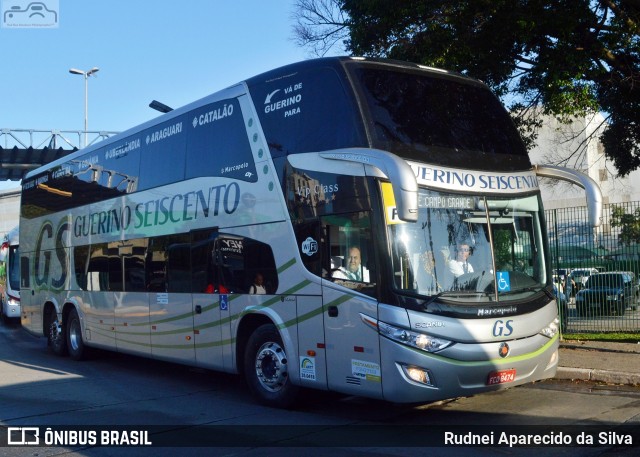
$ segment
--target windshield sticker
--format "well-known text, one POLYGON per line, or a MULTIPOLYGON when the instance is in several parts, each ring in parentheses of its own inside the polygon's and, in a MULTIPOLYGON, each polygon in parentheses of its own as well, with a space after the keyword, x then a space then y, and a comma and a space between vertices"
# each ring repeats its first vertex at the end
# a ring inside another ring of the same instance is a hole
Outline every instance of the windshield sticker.
POLYGON ((498 291, 501 292, 509 292, 511 289, 510 280, 510 276, 508 271, 499 271, 497 272, 498 282, 498 291))

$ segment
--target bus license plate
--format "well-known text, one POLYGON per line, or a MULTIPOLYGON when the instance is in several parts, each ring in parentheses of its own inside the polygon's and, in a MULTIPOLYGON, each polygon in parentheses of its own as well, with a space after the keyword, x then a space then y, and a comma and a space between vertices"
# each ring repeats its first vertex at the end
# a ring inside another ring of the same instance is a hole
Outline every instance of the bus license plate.
POLYGON ((516 373, 516 369, 508 369, 510 370, 505 370, 493 372, 490 373, 487 380, 487 385, 493 385, 512 382, 515 380, 516 373))

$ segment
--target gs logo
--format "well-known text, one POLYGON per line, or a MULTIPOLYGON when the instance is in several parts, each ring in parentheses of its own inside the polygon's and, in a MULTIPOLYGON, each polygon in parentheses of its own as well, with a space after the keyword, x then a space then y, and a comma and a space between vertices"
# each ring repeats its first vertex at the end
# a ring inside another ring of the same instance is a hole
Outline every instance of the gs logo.
POLYGON ((497 320, 494 324, 492 333, 494 337, 506 336, 510 336, 513 332, 513 320, 508 320, 505 322, 501 320, 497 320))
POLYGON ((69 265, 64 244, 65 232, 69 231, 70 225, 64 220, 59 226, 54 235, 54 226, 49 222, 45 222, 41 229, 37 239, 36 246, 34 270, 35 282, 39 287, 51 287, 55 289, 60 289, 65 283, 68 273, 69 265), (52 253, 54 253, 59 266, 56 268, 57 276, 53 277, 55 273, 52 270, 52 253))

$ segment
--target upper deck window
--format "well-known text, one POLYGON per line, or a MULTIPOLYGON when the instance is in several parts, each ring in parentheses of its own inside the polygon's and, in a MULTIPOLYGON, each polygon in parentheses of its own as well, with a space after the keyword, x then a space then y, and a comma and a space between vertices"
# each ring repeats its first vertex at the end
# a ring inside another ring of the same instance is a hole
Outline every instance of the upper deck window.
POLYGON ((314 152, 349 147, 365 147, 366 143, 361 122, 355 107, 355 100, 351 91, 345 89, 345 75, 340 76, 333 67, 313 67, 296 71, 280 70, 283 74, 272 72, 249 82, 250 91, 258 113, 273 158, 297 153, 314 152))
POLYGON ((469 154, 527 156, 526 150, 508 114, 494 95, 483 85, 464 78, 392 66, 353 64, 353 76, 369 115, 368 123, 373 147, 391 151, 403 157, 422 162, 451 162, 463 152, 468 159, 469 154))

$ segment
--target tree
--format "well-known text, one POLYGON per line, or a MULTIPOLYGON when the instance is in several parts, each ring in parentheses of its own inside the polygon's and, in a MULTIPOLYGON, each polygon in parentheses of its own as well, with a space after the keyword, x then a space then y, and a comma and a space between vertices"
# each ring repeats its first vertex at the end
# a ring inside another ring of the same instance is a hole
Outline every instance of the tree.
POLYGON ((640 243, 640 208, 635 209, 632 214, 626 213, 624 208, 621 206, 612 205, 610 221, 611 227, 620 227, 621 229, 618 238, 618 243, 621 245, 628 245, 640 243))
POLYGON ((507 105, 528 144, 534 142, 540 114, 553 115, 567 122, 573 117, 599 111, 605 114, 606 126, 600 135, 607 157, 613 161, 621 177, 640 167, 640 0, 394 0, 298 0, 296 10, 297 23, 294 31, 299 43, 311 47, 317 54, 324 54, 340 43, 350 54, 399 59, 452 70, 484 81, 507 105))

